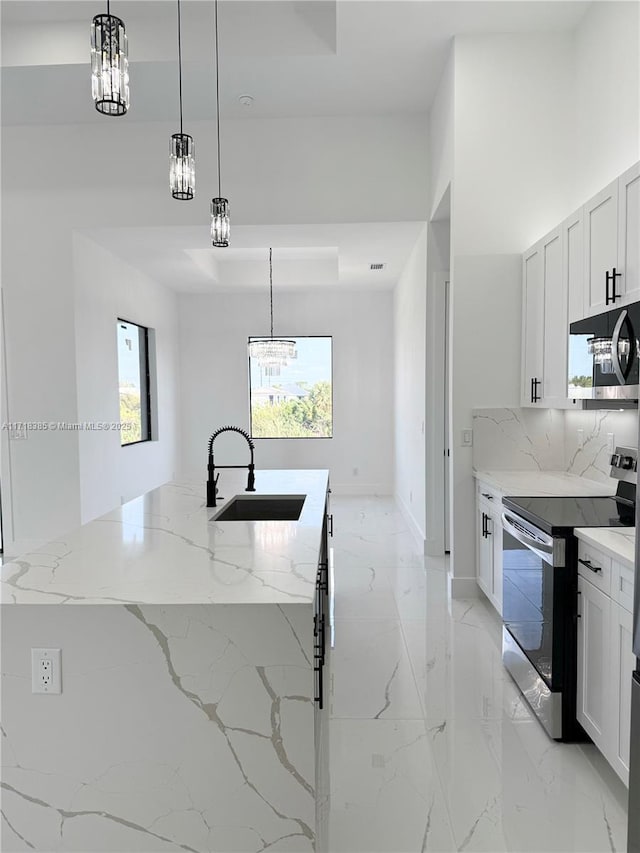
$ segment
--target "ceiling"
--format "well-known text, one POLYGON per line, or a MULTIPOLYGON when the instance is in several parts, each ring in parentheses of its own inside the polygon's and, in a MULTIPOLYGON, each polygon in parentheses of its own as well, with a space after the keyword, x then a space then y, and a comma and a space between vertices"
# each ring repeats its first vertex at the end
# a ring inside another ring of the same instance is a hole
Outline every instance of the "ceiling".
MULTIPOLYGON (((425 114, 430 108, 454 34, 569 31, 577 27, 590 3, 577 0, 291 0, 219 0, 221 114, 224 119, 425 114), (250 107, 242 106, 238 97, 248 94, 254 99, 250 107)), ((274 247, 274 290, 313 287, 388 289, 396 284, 425 223, 411 222, 350 224, 234 227, 232 248, 211 249, 207 226, 110 228, 86 231, 86 235, 155 280, 176 291, 196 293, 268 288, 268 246, 274 247), (382 271, 371 271, 370 263, 384 263, 382 271)), ((71 125, 106 121, 93 108, 90 95, 89 62, 89 25, 93 15, 106 10, 105 0, 1 0, 1 115, 3 125, 71 125)), ((112 0, 112 11, 125 21, 129 41, 131 108, 122 122, 176 122, 178 115, 178 81, 175 0, 112 0)), ((182 0, 184 130, 192 122, 215 117, 213 0, 182 0)))
POLYGON ((349 289, 392 289, 400 277, 407 259, 424 227, 422 222, 378 222, 319 225, 237 226, 233 230, 233 245, 225 249, 212 249, 207 227, 168 227, 91 229, 82 233, 154 280, 177 292, 204 293, 224 291, 267 290, 269 281, 269 247, 273 247, 273 290, 297 290, 317 287, 349 289), (371 271, 370 263, 384 263, 384 269, 371 271))
MULTIPOLYGON (((221 111, 227 117, 282 117, 334 115, 361 115, 426 112, 430 107, 453 35, 459 34, 572 30, 578 24, 589 4, 578 0, 443 0, 234 0, 220 0, 219 9, 221 111), (237 99, 245 93, 255 98, 251 107, 245 107, 237 99)), ((2 26, 2 119, 4 124, 33 124, 94 122, 104 120, 91 107, 88 74, 89 22, 105 5, 101 2, 45 0, 3 0, 0 7, 2 26)), ((178 106, 177 73, 176 4, 171 0, 114 0, 112 11, 124 19, 128 32, 132 102, 126 121, 175 121, 178 106)), ((206 120, 214 117, 213 4, 210 0, 185 0, 182 4, 184 121, 206 120)))

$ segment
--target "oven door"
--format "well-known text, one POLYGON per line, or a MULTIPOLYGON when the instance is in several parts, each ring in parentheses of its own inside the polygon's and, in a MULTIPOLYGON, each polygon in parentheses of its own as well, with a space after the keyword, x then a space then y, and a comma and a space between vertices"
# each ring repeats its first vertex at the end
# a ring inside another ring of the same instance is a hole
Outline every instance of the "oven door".
POLYGON ((551 690, 560 690, 562 686, 561 637, 556 638, 554 647, 554 614, 557 610, 557 584, 563 585, 557 573, 564 565, 564 539, 553 538, 510 511, 505 511, 502 516, 503 526, 503 616, 504 626, 545 683, 551 690))

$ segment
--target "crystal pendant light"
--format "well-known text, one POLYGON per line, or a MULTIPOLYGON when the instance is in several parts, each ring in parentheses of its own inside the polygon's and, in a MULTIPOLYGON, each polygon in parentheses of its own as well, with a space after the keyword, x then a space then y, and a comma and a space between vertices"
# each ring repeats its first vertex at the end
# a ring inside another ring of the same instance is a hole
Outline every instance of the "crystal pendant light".
POLYGON ((97 111, 108 116, 120 116, 126 114, 130 104, 129 91, 128 52, 127 38, 123 21, 110 13, 110 0, 107 0, 107 13, 96 15, 93 19, 91 29, 91 48, 92 94, 97 111))
POLYGON ((182 82, 181 33, 181 13, 180 0, 177 0, 178 16, 178 48, 180 132, 172 135, 170 143, 170 189, 173 198, 179 200, 192 200, 195 192, 195 147, 193 139, 190 135, 183 133, 182 82))
POLYGON ((218 36, 218 0, 215 0, 214 9, 215 29, 216 85, 216 111, 217 145, 218 189, 218 197, 211 199, 211 239, 214 247, 228 247, 230 236, 230 213, 228 200, 222 197, 221 188, 220 143, 220 119, 219 96, 219 59, 218 36))
POLYGON ((266 376, 279 376, 282 368, 288 366, 289 362, 297 358, 296 341, 274 337, 273 332, 273 281, 272 258, 272 251, 270 247, 269 254, 270 301, 270 315, 271 321, 269 337, 259 337, 251 338, 249 344, 249 353, 260 365, 266 376))

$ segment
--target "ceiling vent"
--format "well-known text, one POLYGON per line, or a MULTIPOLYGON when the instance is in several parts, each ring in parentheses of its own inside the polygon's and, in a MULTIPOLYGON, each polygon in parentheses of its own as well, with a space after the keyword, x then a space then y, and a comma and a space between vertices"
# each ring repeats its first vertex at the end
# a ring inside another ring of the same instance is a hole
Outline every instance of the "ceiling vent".
POLYGON ((384 263, 371 263, 370 266, 370 270, 374 270, 376 271, 384 269, 385 265, 384 263))

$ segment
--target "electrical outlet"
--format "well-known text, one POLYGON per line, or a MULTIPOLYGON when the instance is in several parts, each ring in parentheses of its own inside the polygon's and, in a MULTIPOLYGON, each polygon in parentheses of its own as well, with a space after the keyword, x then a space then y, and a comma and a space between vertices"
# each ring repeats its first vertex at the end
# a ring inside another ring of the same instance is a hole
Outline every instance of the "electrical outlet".
POLYGON ((61 694, 61 649, 49 649, 37 648, 31 650, 32 662, 32 693, 45 694, 61 694))
POLYGON ((463 429, 461 435, 461 442, 462 446, 472 446, 473 442, 473 434, 472 429, 463 429))
POLYGON ((607 439, 608 445, 607 443, 609 453, 613 454, 615 447, 615 438, 614 433, 609 432, 611 433, 607 433, 607 439))
POLYGON ((580 429, 577 429, 577 445, 579 449, 583 447, 584 443, 584 431, 582 428, 578 428, 580 429))

